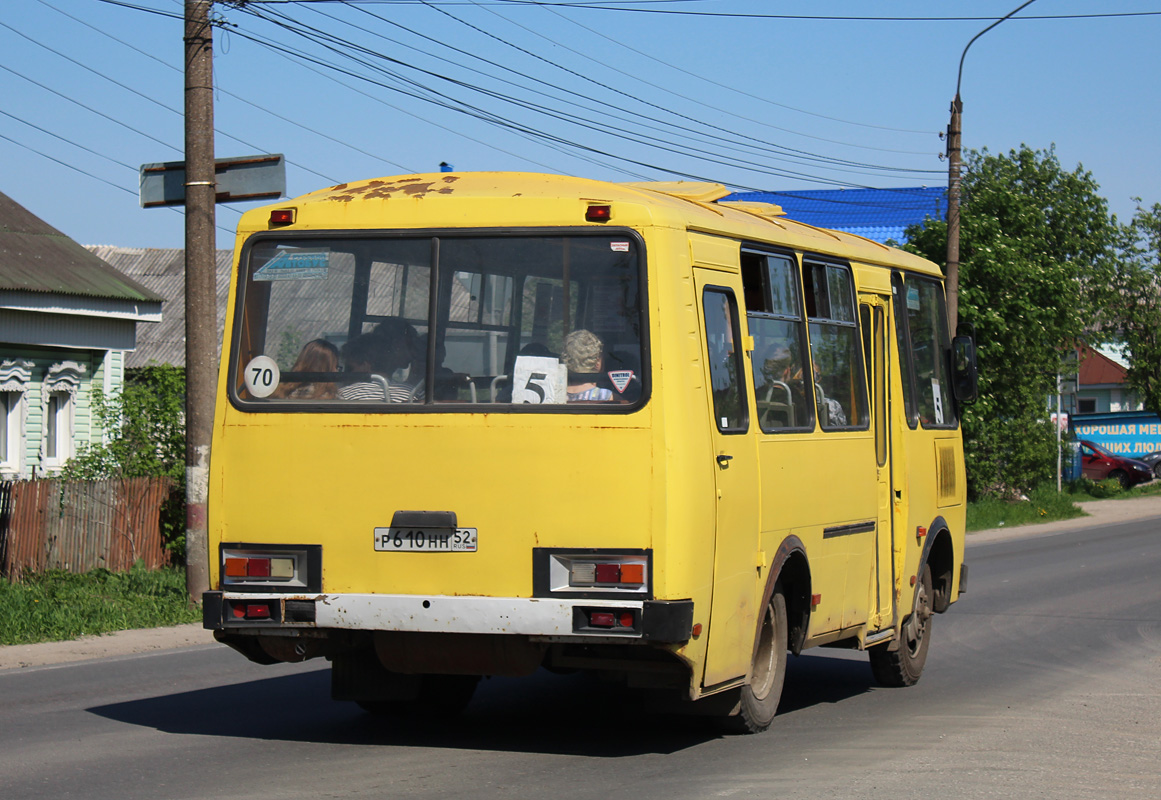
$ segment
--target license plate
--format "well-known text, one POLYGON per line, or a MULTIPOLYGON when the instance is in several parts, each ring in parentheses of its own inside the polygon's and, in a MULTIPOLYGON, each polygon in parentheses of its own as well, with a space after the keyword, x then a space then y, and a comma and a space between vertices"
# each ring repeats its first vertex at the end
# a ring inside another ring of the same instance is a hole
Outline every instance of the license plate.
POLYGON ((402 552, 475 552, 477 548, 477 528, 374 528, 374 547, 375 551, 402 552))

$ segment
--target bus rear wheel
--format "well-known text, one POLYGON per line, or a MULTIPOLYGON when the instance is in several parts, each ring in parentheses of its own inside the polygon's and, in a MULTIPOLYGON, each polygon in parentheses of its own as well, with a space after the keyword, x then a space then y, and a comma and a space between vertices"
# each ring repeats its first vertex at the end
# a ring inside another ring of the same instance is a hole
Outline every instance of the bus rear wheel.
POLYGON ((902 687, 914 685, 921 676, 929 649, 933 617, 933 595, 931 571, 929 566, 925 566, 917 594, 913 613, 904 622, 901 632, 901 640, 896 650, 888 650, 888 645, 880 645, 869 649, 870 663, 874 677, 880 685, 888 687, 902 687))
POLYGON ((764 613, 753 657, 750 680, 741 690, 737 714, 728 719, 727 727, 738 733, 758 733, 768 729, 776 714, 783 688, 787 663, 788 643, 788 627, 786 603, 780 586, 776 586, 764 613))

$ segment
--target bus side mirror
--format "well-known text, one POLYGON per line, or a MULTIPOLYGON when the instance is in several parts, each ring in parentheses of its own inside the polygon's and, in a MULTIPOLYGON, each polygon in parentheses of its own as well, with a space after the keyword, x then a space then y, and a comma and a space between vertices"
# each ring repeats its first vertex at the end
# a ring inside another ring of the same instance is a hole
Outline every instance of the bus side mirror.
POLYGON ((958 335, 952 340, 953 391, 956 401, 962 404, 969 404, 975 401, 978 395, 978 370, 973 337, 966 335, 958 335))

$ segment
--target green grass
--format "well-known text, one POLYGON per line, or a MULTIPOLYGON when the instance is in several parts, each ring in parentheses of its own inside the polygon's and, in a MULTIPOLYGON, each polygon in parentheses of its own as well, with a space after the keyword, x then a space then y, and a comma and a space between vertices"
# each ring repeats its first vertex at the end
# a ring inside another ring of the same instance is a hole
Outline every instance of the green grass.
POLYGON ((188 606, 184 570, 171 568, 154 571, 136 567, 125 574, 101 569, 78 575, 59 571, 27 576, 20 584, 0 578, 0 645, 69 640, 82 636, 135 628, 157 627, 199 621, 200 610, 188 606))
POLYGON ((1027 500, 1010 501, 987 497, 967 505, 967 532, 1074 518, 1084 513, 1075 503, 1107 499, 1128 499, 1161 494, 1161 480, 1156 480, 1125 490, 1114 480, 1095 482, 1083 478, 1065 487, 1063 492, 1057 493, 1054 487, 1046 487, 1032 492, 1027 500))
POLYGON ((1073 518, 1084 514, 1074 503, 1079 499, 1092 499, 1066 493, 1057 493, 1054 487, 1036 490, 1031 493, 1028 500, 1011 501, 993 498, 983 498, 967 505, 967 532, 1073 518))

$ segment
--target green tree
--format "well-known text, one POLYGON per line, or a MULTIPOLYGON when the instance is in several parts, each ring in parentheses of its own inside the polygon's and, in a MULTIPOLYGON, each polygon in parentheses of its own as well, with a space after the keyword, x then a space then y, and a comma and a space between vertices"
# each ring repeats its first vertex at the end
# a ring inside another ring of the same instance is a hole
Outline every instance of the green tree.
POLYGON ((80 481, 145 477, 168 477, 173 481, 170 499, 162 509, 161 525, 163 538, 172 557, 180 559, 184 551, 185 428, 184 424, 185 380, 184 370, 170 365, 145 367, 135 372, 118 395, 105 395, 98 386, 94 389, 93 415, 106 433, 103 443, 84 446, 65 466, 60 476, 65 480, 80 481))
MULTIPOLYGON (((981 371, 979 401, 964 411, 963 425, 969 496, 1004 495, 1027 491, 1053 477, 1055 465, 1055 433, 1049 420, 1046 399, 1053 391, 1063 356, 1085 330, 1107 298, 1119 228, 1091 174, 1079 166, 1071 172, 1062 168, 1052 148, 1044 152, 1023 146, 1004 155, 993 155, 986 150, 967 153, 961 212, 960 319, 974 323, 981 371)), ((943 265, 946 260, 946 221, 929 220, 908 230, 909 249, 943 265)))
POLYGON ((1142 208, 1139 200, 1136 212, 1130 224, 1124 228, 1124 237, 1107 306, 1107 328, 1111 336, 1124 344, 1130 365, 1126 378, 1148 410, 1161 414, 1161 203, 1154 204, 1151 209, 1142 208))

